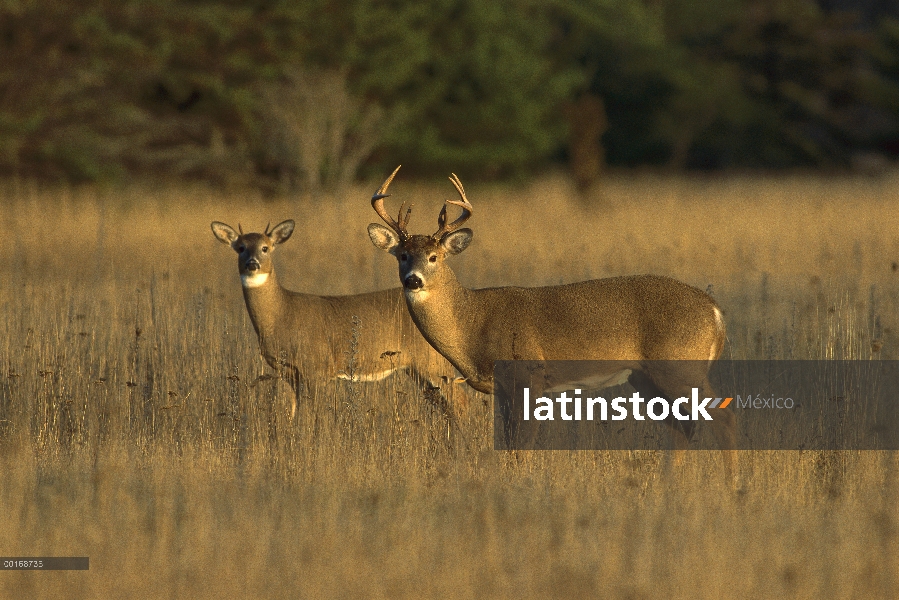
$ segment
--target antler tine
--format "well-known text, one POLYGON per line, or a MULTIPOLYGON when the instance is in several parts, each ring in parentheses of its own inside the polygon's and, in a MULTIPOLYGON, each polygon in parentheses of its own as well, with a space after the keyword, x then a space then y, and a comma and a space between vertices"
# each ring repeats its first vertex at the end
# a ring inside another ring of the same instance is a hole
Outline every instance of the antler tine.
POLYGON ((238 223, 238 230, 240 235, 244 235, 243 230, 242 232, 242 227, 240 223, 238 223))
POLYGON ((460 228, 473 214, 473 208, 467 199, 462 185, 460 180, 456 174, 452 173, 450 179, 460 196, 461 201, 451 200, 446 200, 444 205, 438 217, 438 223, 439 227, 438 231, 434 233, 432 237, 437 239, 460 228), (454 221, 447 226, 447 203, 461 207, 463 211, 461 215, 454 221))
POLYGON ((371 200, 372 206, 376 213, 393 229, 404 238, 407 236, 405 229, 411 210, 411 206, 408 211, 405 219, 402 218, 402 207, 401 207, 398 221, 389 216, 384 207, 383 199, 390 195, 386 193, 390 184, 401 167, 400 164, 385 181, 373 196, 371 200))
POLYGON ((405 231, 409 221, 411 214, 413 205, 411 203, 409 207, 406 211, 405 216, 403 216, 403 210, 405 207, 405 202, 403 202, 400 208, 398 216, 398 222, 401 229, 405 231))
POLYGON ((269 231, 270 227, 270 223, 269 221, 264 231, 265 235, 268 236, 269 236, 271 232, 269 231))

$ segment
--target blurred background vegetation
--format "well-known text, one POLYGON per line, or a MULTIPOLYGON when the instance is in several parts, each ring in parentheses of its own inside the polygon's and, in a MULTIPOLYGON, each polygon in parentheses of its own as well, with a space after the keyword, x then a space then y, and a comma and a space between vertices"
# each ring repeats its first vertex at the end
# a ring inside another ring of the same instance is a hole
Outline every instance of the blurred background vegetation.
POLYGON ((674 170, 814 167, 869 170, 882 168, 899 155, 899 7, 876 0, 556 0, 375 2, 371 0, 259 0, 252 2, 221 0, 0 0, 0 175, 70 181, 114 181, 132 177, 194 178, 221 184, 254 184, 281 191, 339 188, 359 176, 381 174, 402 161, 421 174, 454 170, 470 178, 505 178, 564 165, 582 187, 589 186, 607 165, 667 167, 674 170))

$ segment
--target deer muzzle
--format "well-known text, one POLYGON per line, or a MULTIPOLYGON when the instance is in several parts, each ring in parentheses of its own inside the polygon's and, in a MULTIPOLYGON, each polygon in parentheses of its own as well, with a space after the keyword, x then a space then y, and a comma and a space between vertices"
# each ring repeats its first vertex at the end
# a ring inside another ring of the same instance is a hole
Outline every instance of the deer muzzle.
POLYGON ((252 258, 247 261, 245 266, 247 270, 251 272, 258 271, 261 267, 260 263, 256 259, 252 258))
POLYGON ((404 279, 403 283, 405 288, 409 290, 420 290, 423 286, 423 281, 418 275, 414 274, 410 274, 404 279))

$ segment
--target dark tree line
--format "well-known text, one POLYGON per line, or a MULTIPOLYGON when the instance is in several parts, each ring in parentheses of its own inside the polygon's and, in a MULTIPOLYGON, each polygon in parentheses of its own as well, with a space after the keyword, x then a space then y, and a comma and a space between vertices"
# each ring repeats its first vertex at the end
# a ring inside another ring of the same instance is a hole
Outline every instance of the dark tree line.
POLYGON ((456 170, 484 178, 516 175, 555 164, 568 164, 580 182, 588 184, 605 165, 659 165, 677 169, 816 167, 846 168, 860 157, 892 157, 899 153, 899 12, 889 3, 867 0, 722 0, 710 4, 686 0, 514 0, 504 3, 451 0, 408 2, 339 1, 61 0, 50 3, 22 0, 0 0, 0 174, 86 180, 148 175, 265 182, 290 188, 341 185, 367 169, 379 174, 400 161, 421 172, 456 170))

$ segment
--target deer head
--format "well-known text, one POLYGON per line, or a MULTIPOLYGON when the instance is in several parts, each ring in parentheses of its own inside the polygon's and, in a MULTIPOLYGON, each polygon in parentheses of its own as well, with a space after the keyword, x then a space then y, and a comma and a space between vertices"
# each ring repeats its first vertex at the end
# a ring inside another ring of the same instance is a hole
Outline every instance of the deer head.
POLYGON ((445 281, 446 277, 454 277, 444 262, 447 256, 460 253, 470 244, 473 234, 471 230, 461 226, 472 216, 473 208, 467 199, 459 178, 453 173, 450 179, 460 196, 460 200, 446 200, 438 216, 438 230, 430 235, 409 235, 407 227, 411 213, 411 207, 403 214, 405 203, 401 205, 398 220, 391 219, 384 207, 384 198, 390 196, 385 192, 400 168, 398 166, 373 196, 371 202, 376 213, 387 223, 387 227, 373 222, 368 227, 368 232, 373 244, 395 256, 398 260, 400 277, 408 298, 426 297, 430 289, 445 281), (461 207, 463 212, 453 223, 447 223, 447 204, 461 207))
POLYGON ((245 287, 257 287, 265 283, 273 270, 272 258, 275 247, 289 239, 295 227, 295 222, 287 219, 270 230, 268 225, 263 233, 243 233, 242 228, 238 225, 239 232, 224 223, 214 221, 211 225, 214 236, 222 242, 231 246, 238 255, 238 265, 240 276, 245 287))

